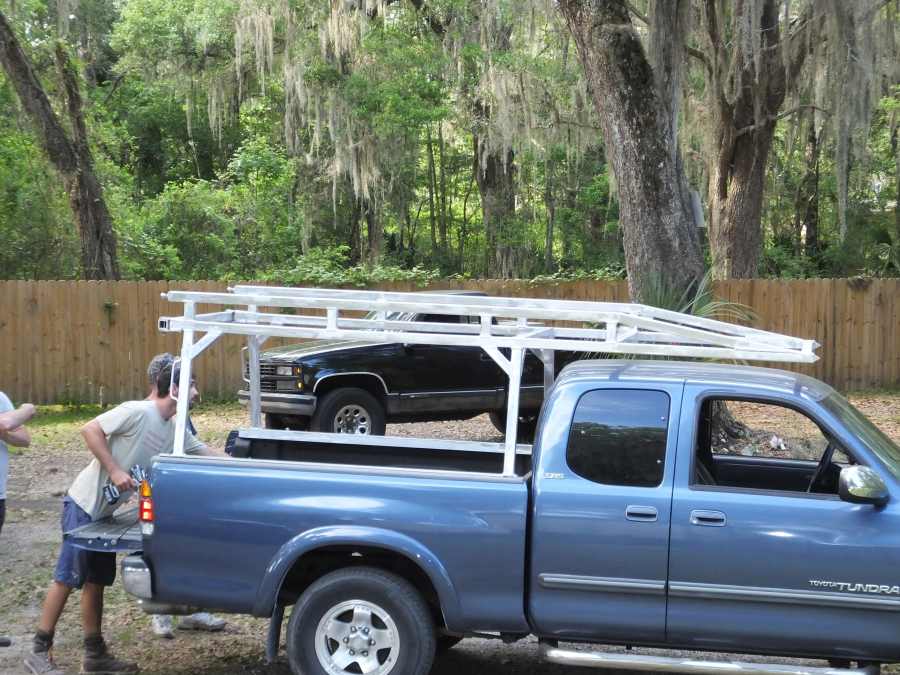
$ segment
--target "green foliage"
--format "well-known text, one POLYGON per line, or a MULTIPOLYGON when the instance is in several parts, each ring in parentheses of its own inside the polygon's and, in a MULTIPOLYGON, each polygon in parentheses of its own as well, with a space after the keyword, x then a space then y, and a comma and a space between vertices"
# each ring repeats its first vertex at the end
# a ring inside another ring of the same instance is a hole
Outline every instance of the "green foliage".
POLYGON ((355 286, 362 287, 383 282, 402 281, 413 281, 422 286, 433 280, 440 278, 439 270, 426 270, 419 266, 409 269, 388 265, 350 265, 350 247, 343 245, 334 247, 314 249, 299 258, 296 265, 289 269, 281 270, 265 275, 263 279, 286 284, 297 284, 327 286, 355 286))
MULTIPOLYGON (((288 283, 355 285, 400 280, 424 282, 438 275, 468 278, 494 275, 482 207, 474 139, 510 142, 515 206, 496 228, 496 241, 512 251, 517 275, 543 280, 622 279, 625 275, 619 203, 578 63, 564 26, 519 1, 428 0, 429 15, 408 3, 386 3, 345 35, 355 46, 341 56, 322 48, 318 30, 335 5, 329 0, 291 0, 288 4, 301 19, 288 34, 280 3, 263 0, 79 0, 73 20, 60 22, 55 0, 18 0, 6 14, 23 40, 53 107, 66 119, 51 50, 61 36, 77 54, 91 148, 118 236, 123 273, 130 279, 270 279, 288 283), (238 85, 234 27, 254 9, 270 19, 274 60, 269 71, 252 61, 253 39, 245 37, 238 85), (508 43, 498 47, 495 34, 482 33, 479 17, 493 6, 512 27, 508 43), (288 55, 301 56, 304 92, 287 90, 281 74, 288 55), (352 166, 374 179, 365 198, 350 180, 352 166), (288 105, 289 94, 304 101, 306 120, 288 105), (339 117, 349 125, 330 127, 329 120, 339 117), (432 29, 432 18, 443 26, 440 36, 432 29), (547 251, 547 230, 552 221, 553 234, 547 251), (530 112, 523 124, 518 108, 530 112)), ((897 132, 900 92, 896 87, 877 104, 863 162, 852 165, 848 237, 839 238, 833 138, 821 137, 818 190, 819 246, 808 252, 798 225, 797 195, 807 170, 803 116, 790 114, 779 121, 767 179, 762 275, 794 278, 853 275, 900 276, 900 231, 897 224, 897 132)), ((79 273, 79 239, 60 177, 50 167, 18 99, 0 73, 0 259, 6 278, 76 278, 79 273)), ((706 151, 688 129, 682 136, 693 146, 685 155, 693 186, 703 190, 706 180, 693 156, 706 151)), ((687 74, 691 95, 701 96, 705 80, 692 68, 687 74)), ((677 303, 660 290, 660 302, 677 303)))
MULTIPOLYGON (((18 127, 10 117, 2 116, 0 120, 0 239, 4 243, 0 248, 0 266, 6 279, 20 279, 73 278, 78 274, 79 244, 65 193, 31 133, 18 127)), ((8 84, 0 78, 0 110, 12 106, 12 92, 8 84)))

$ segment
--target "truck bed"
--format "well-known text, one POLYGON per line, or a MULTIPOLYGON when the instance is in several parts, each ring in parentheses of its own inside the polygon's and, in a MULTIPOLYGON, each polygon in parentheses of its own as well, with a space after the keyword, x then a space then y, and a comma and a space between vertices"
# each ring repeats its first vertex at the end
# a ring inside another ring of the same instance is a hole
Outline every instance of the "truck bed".
MULTIPOLYGON (((153 466, 154 535, 144 538, 144 556, 153 571, 154 601, 204 607, 212 610, 270 616, 276 599, 267 593, 268 583, 281 580, 281 570, 305 550, 322 546, 365 545, 406 552, 410 560, 426 565, 435 578, 444 576, 452 603, 446 610, 448 626, 458 632, 481 630, 528 631, 523 608, 528 485, 525 479, 473 472, 424 470, 415 468, 276 461, 271 458, 183 457, 160 455, 153 466)), ((277 446, 295 451, 295 446, 264 445, 270 451, 277 446)))
MULTIPOLYGON (((426 439, 403 437, 362 436, 260 429, 242 429, 229 442, 227 450, 231 456, 241 458, 364 466, 438 470, 498 474, 502 472, 504 445, 496 443, 426 439)), ((531 471, 531 445, 518 445, 515 468, 517 476, 525 476, 531 471)))

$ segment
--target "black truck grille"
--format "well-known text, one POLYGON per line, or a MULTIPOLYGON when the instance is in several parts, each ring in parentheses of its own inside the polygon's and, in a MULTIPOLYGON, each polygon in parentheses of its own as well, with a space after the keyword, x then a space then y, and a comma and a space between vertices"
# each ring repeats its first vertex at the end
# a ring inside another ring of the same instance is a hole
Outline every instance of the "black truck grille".
MULTIPOLYGON (((260 390, 264 392, 272 392, 276 391, 276 383, 275 379, 277 366, 274 364, 260 364, 261 385, 260 390)), ((247 380, 249 380, 249 363, 245 367, 244 375, 247 380)))

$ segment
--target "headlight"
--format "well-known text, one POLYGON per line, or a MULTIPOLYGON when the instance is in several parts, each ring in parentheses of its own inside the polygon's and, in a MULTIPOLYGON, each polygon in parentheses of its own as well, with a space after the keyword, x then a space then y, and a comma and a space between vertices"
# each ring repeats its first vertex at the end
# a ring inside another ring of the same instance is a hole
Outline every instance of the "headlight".
POLYGON ((283 376, 290 377, 294 375, 294 368, 291 366, 277 366, 276 371, 276 376, 283 376))

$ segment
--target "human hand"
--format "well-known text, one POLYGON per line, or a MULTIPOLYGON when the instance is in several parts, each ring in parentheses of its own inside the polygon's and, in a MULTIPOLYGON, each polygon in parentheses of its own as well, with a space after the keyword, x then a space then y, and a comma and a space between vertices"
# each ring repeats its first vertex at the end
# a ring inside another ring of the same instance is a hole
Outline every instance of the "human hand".
POLYGON ((136 489, 137 484, 129 474, 121 469, 117 469, 110 473, 110 482, 121 492, 128 491, 136 489))

